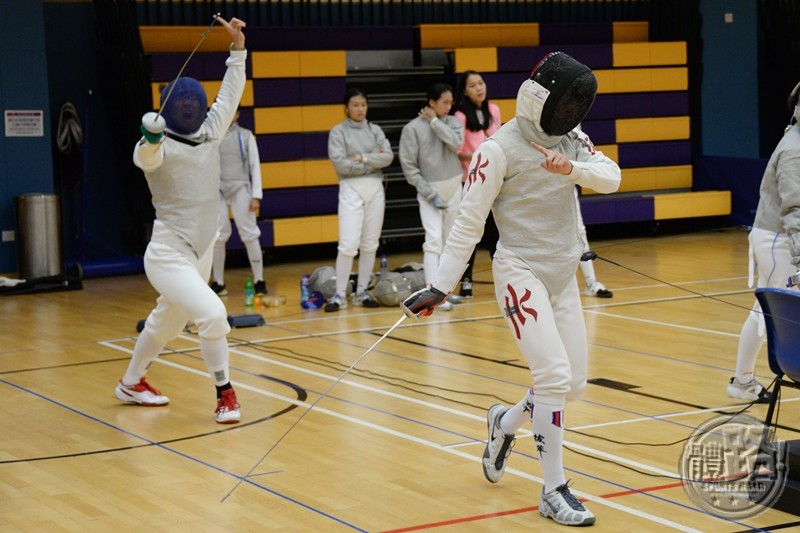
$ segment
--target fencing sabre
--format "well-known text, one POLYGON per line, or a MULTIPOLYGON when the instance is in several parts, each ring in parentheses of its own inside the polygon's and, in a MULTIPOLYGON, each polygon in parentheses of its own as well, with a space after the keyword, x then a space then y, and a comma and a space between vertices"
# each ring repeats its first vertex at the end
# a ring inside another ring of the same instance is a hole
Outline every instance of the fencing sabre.
POLYGON ((221 11, 212 16, 212 22, 202 34, 198 42, 187 58, 170 86, 170 89, 161 105, 157 114, 157 117, 161 116, 161 113, 170 97, 175 86, 175 81, 180 78, 188 63, 211 30, 217 19, 221 15, 221 11))
POLYGON ((334 381, 282 435, 264 454, 252 467, 245 475, 241 477, 231 490, 222 498, 221 503, 225 501, 238 487, 246 478, 250 477, 251 474, 300 422, 308 413, 312 411, 319 401, 328 396, 329 392, 339 383, 382 341, 398 327, 409 315, 404 314, 371 346, 334 381))

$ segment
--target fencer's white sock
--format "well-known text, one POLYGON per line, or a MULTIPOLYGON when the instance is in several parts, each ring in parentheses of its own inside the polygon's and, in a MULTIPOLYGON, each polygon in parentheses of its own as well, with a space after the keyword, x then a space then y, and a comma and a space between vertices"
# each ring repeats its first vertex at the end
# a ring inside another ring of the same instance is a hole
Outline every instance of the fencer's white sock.
POLYGON ((593 263, 592 261, 579 261, 580 268, 585 279, 586 286, 590 286, 596 281, 597 281, 593 263))
POLYGON ((532 405, 533 395, 530 389, 523 399, 504 413, 500 421, 500 427, 503 433, 507 435, 513 434, 521 427, 525 424, 530 424, 532 421, 532 405))
POLYGON ((244 243, 251 268, 253 276, 253 281, 255 282, 264 280, 263 270, 262 249, 258 240, 253 240, 244 243))
POLYGON ((336 291, 340 296, 345 297, 347 294, 347 288, 349 284, 350 274, 352 269, 353 257, 343 255, 341 252, 337 254, 336 265, 336 291))
POLYGON ((224 285, 224 273, 226 257, 226 250, 225 243, 215 242, 213 254, 212 269, 212 277, 215 282, 221 285, 224 285))
POLYGON ((739 339, 736 368, 735 376, 740 383, 746 383, 754 378, 754 367, 765 338, 758 335, 758 320, 751 312, 742 327, 739 339))
POLYGON ((207 368, 217 387, 225 384, 230 381, 229 374, 229 355, 227 339, 224 337, 217 339, 200 339, 200 346, 202 355, 207 368))
POLYGON ((423 265, 426 285, 430 284, 433 280, 439 266, 440 254, 435 253, 431 252, 424 252, 423 257, 423 265))
POLYGON ((544 491, 549 492, 566 482, 563 470, 563 406, 559 407, 540 403, 534 400, 532 429, 534 442, 540 459, 544 481, 544 491))
POLYGON ((356 294, 360 293, 366 290, 370 282, 371 277, 373 273, 376 254, 375 252, 365 252, 361 251, 359 254, 358 267, 358 272, 356 294))
POLYGON ((145 328, 140 334, 135 345, 130 363, 126 372, 122 379, 122 383, 129 386, 136 385, 145 374, 151 363, 157 358, 158 354, 162 351, 164 344, 157 341, 150 336, 145 328))

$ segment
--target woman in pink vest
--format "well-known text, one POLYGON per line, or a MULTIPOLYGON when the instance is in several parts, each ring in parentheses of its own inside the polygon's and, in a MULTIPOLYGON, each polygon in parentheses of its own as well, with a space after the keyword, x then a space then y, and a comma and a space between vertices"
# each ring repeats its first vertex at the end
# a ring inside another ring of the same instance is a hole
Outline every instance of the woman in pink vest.
MULTIPOLYGON (((481 143, 495 132, 501 125, 500 109, 497 105, 490 102, 487 96, 487 86, 481 74, 473 70, 467 70, 460 76, 456 87, 459 100, 458 108, 455 115, 464 127, 464 141, 458 153, 463 169, 462 183, 466 180, 469 172, 468 166, 473 154, 481 143)), ((485 228, 483 241, 493 257, 498 234, 493 217, 490 212, 485 228)), ((468 298, 472 297, 473 266, 475 261, 474 251, 462 279, 459 295, 468 298)))

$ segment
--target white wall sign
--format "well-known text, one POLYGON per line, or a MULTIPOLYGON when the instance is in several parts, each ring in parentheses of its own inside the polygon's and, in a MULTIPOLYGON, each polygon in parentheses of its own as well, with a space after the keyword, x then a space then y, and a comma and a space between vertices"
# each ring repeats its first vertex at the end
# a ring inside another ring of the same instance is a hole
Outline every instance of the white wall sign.
POLYGON ((44 133, 43 122, 43 110, 5 110, 5 133, 6 137, 43 137, 44 133))

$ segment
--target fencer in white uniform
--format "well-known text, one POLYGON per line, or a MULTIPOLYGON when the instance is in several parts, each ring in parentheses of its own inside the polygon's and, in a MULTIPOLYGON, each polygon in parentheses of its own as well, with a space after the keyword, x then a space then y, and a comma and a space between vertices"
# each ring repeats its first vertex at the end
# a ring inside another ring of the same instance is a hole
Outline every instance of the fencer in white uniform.
POLYGON ((220 184, 218 235, 215 245, 212 272, 212 290, 221 297, 228 293, 224 280, 226 253, 226 245, 232 234, 232 228, 229 211, 233 216, 239 236, 245 247, 252 273, 252 278, 256 295, 264 295, 268 293, 264 279, 263 256, 260 240, 261 233, 257 223, 257 216, 263 194, 260 161, 257 143, 252 131, 239 125, 239 110, 237 110, 233 122, 220 143, 221 186, 220 184))
MULTIPOLYGON (((754 272, 757 268, 757 287, 787 288, 787 282, 790 277, 794 278, 795 290, 800 279, 800 192, 800 107, 797 100, 800 95, 800 83, 789 95, 789 105, 793 115, 784 135, 771 155, 761 181, 758 205, 749 238, 749 287, 753 286, 754 272)), ((760 304, 756 300, 742 327, 738 347, 735 374, 729 381, 726 391, 731 398, 758 403, 769 403, 771 395, 755 378, 755 364, 766 337, 765 325, 760 304)))
POLYGON ((146 381, 145 374, 168 342, 177 337, 190 320, 197 326, 202 357, 217 389, 215 418, 218 423, 235 423, 241 419, 236 394, 230 382, 227 336, 230 330, 225 306, 208 285, 217 226, 220 180, 219 143, 232 120, 245 86, 245 65, 247 55, 243 31, 244 22, 234 18, 229 22, 216 17, 232 37, 230 56, 226 61, 227 69, 216 100, 208 111, 203 85, 191 78, 179 78, 163 89, 161 115, 147 113, 143 118, 142 132, 144 136, 134 148, 133 163, 143 170, 149 186, 156 214, 151 239, 145 252, 144 263, 147 278, 159 294, 155 309, 150 313, 138 338, 127 370, 115 389, 115 396, 123 401, 146 406, 166 405, 170 400, 146 381))
POLYGON ((587 136, 576 128, 593 103, 598 83, 590 69, 559 51, 545 56, 518 91, 515 117, 483 143, 473 156, 458 215, 446 243, 439 267, 430 287, 413 294, 403 303, 409 314, 428 316, 458 283, 475 245, 479 242, 487 214, 492 210, 500 235, 493 261, 493 274, 497 301, 518 347, 528 363, 535 384, 521 401, 510 409, 498 404, 490 408, 487 415, 488 440, 483 458, 484 475, 490 482, 498 482, 504 472, 516 430, 530 422, 544 477, 539 513, 565 525, 591 525, 596 517, 571 494, 564 476, 562 454, 564 411, 567 400, 575 399, 585 388, 587 376, 587 340, 578 284, 575 275, 583 249, 574 192, 575 184, 586 186, 602 194, 617 191, 622 175, 616 163, 596 150, 587 136))
MULTIPOLYGON (((589 260, 580 262, 580 269, 585 281, 585 286, 584 293, 589 296, 596 296, 600 298, 609 298, 613 297, 613 293, 607 289, 605 285, 597 279, 593 261, 589 260)), ((578 226, 579 233, 584 246, 585 251, 590 251, 585 225, 583 220, 577 187, 575 187, 575 198, 577 206, 578 226)))

